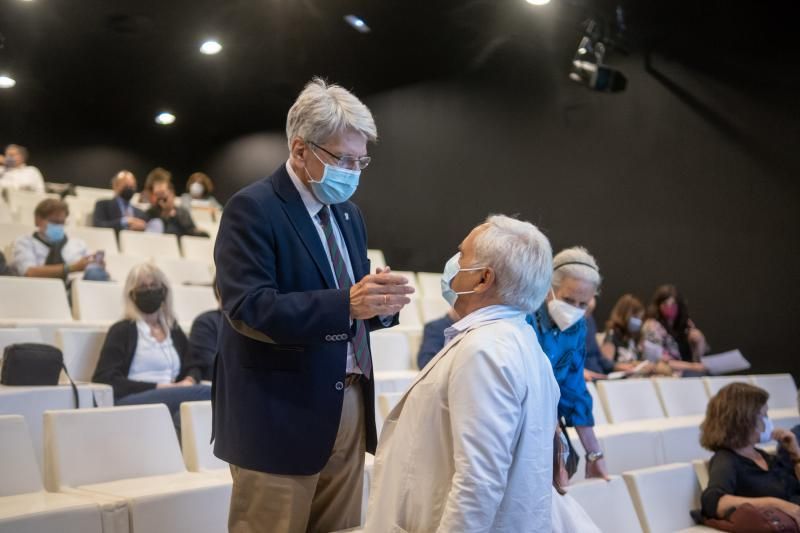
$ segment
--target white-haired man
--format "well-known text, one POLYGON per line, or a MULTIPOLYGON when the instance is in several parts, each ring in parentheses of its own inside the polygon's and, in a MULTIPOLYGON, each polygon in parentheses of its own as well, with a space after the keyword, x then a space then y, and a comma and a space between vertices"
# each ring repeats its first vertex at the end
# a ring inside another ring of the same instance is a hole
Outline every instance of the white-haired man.
POLYGON ((367 142, 376 140, 376 129, 370 110, 346 89, 315 79, 304 88, 287 115, 288 161, 267 178, 245 188, 232 197, 225 210, 215 247, 218 286, 224 318, 218 338, 213 406, 216 455, 231 464, 233 485, 228 529, 233 532, 328 532, 355 526, 360 523, 364 451, 374 452, 377 439, 374 418, 374 381, 368 331, 396 324, 398 311, 410 301, 408 279, 385 270, 370 275, 364 220, 358 208, 348 200, 358 185, 360 172, 368 165, 367 142))
POLYGON ((136 192, 137 182, 135 175, 127 170, 121 170, 112 178, 111 186, 115 194, 114 198, 98 200, 95 205, 93 216, 93 226, 97 227, 112 228, 118 231, 125 229, 136 231, 143 231, 146 226, 147 215, 130 202, 136 192))
POLYGON ((400 532, 551 532, 551 492, 554 438, 559 391, 550 364, 524 318, 541 304, 550 285, 552 254, 548 239, 529 223, 502 216, 492 216, 469 233, 445 267, 442 282, 443 295, 461 319, 446 330, 446 345, 425 367, 384 423, 379 444, 365 530, 370 533, 400 532))
POLYGON ((4 169, 0 177, 0 185, 6 188, 20 190, 22 190, 45 193, 45 186, 43 176, 37 167, 33 166, 27 165, 28 155, 28 151, 25 147, 15 144, 11 144, 6 147, 5 152, 4 169))
POLYGON ((566 425, 575 427, 586 454, 586 477, 598 477, 607 478, 607 471, 603 454, 593 430, 594 422, 592 411, 593 402, 584 380, 584 366, 586 339, 586 310, 597 293, 601 280, 598 266, 594 258, 583 247, 574 247, 560 251, 553 259, 552 289, 548 292, 546 303, 527 318, 536 333, 539 342, 553 365, 555 376, 559 384, 561 396, 558 408, 559 417, 566 425))

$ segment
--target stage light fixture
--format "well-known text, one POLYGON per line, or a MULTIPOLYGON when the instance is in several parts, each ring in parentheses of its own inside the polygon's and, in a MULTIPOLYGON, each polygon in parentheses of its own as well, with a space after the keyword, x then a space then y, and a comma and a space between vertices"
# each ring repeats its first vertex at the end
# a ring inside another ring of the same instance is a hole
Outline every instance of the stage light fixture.
POLYGON ((11 77, 7 75, 0 75, 0 89, 6 89, 14 87, 16 84, 16 80, 11 77))
POLYGON ((218 53, 222 50, 222 45, 218 41, 214 40, 205 40, 200 47, 200 52, 206 55, 214 55, 218 53))
POLYGON ((368 33, 372 30, 367 25, 364 20, 360 18, 355 15, 349 14, 344 17, 344 20, 353 28, 357 31, 361 33, 368 33))
POLYGON ((174 123, 176 119, 175 115, 169 112, 164 111, 158 114, 155 118, 155 122, 160 125, 169 125, 174 123))
POLYGON ((546 5, 550 3, 550 0, 526 0, 526 2, 532 5, 537 6, 541 6, 546 5))

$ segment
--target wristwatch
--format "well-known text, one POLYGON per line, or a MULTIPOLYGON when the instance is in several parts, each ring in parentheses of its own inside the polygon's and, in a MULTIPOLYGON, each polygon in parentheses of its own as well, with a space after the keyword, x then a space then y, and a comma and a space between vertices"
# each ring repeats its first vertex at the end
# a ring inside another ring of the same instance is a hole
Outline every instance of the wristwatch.
POLYGON ((590 452, 586 454, 586 460, 590 463, 594 463, 604 457, 604 455, 602 451, 593 451, 595 452, 590 452))

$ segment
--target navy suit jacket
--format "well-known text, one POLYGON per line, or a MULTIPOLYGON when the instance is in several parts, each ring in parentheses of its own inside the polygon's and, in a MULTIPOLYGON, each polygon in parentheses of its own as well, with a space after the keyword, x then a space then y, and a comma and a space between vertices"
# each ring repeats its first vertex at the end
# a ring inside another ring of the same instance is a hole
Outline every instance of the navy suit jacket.
MULTIPOLYGON (((325 250, 314 224, 283 164, 274 174, 239 191, 226 206, 215 245, 215 261, 224 317, 219 334, 212 405, 215 455, 229 463, 251 470, 283 475, 310 475, 319 473, 329 459, 337 433, 342 409, 348 341, 351 337, 349 289, 337 289, 325 250)), ((330 206, 346 243, 356 282, 370 272, 366 240, 366 230, 360 210, 351 202, 330 206)), ((374 453, 377 442, 374 414, 374 383, 371 378, 363 383, 367 450, 374 453)), ((367 331, 384 327, 377 317, 367 322, 367 331)))
MULTIPOLYGON (((112 228, 119 232, 122 228, 121 220, 124 215, 115 197, 111 199, 99 200, 96 202, 93 214, 93 227, 112 228)), ((148 219, 147 215, 141 210, 132 205, 133 211, 133 216, 144 220, 148 219)))

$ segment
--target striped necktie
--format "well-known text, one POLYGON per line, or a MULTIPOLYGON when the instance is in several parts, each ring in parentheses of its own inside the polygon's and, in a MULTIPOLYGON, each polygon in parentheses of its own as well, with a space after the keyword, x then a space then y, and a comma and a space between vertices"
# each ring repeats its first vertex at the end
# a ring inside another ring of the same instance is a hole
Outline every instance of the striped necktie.
MULTIPOLYGON (((335 238, 331 218, 329 206, 324 206, 318 213, 323 230, 333 267, 333 272, 339 289, 349 289, 352 285, 344 258, 335 238)), ((372 366, 371 356, 366 333, 366 327, 363 320, 355 320, 355 334, 352 340, 356 363, 366 378, 370 378, 372 366)))

